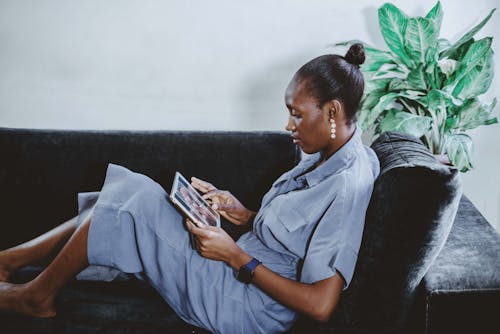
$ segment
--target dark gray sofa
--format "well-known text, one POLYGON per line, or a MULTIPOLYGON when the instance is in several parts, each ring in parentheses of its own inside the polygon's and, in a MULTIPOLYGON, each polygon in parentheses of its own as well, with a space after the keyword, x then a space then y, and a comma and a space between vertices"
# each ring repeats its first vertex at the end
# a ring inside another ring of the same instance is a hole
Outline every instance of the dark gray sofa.
MULTIPOLYGON (((456 169, 439 164, 417 138, 393 132, 385 132, 372 146, 381 161, 381 174, 377 180, 367 213, 365 229, 354 276, 349 289, 342 294, 339 304, 328 324, 319 324, 301 317, 290 333, 496 333, 499 327, 496 315, 500 304, 500 237, 462 192, 460 175, 456 169)), ((2 157, 0 168, 0 207, 2 211, 0 250, 29 239, 74 216, 77 211, 77 192, 100 190, 104 179, 107 163, 113 162, 150 176, 169 191, 174 173, 177 169, 187 176, 194 175, 210 181, 221 188, 229 189, 251 209, 257 210, 262 196, 277 177, 299 161, 300 153, 285 133, 269 132, 123 131, 110 130, 88 131, 0 128, 0 150, 2 157)), ((131 275, 125 275, 113 282, 72 281, 57 298, 58 316, 52 319, 31 319, 23 316, 0 313, 0 333, 204 333, 180 320, 154 290, 131 275)), ((46 263, 21 269, 14 277, 15 282, 24 282, 36 276, 46 263)), ((244 231, 223 221, 223 225, 235 239, 244 231)))

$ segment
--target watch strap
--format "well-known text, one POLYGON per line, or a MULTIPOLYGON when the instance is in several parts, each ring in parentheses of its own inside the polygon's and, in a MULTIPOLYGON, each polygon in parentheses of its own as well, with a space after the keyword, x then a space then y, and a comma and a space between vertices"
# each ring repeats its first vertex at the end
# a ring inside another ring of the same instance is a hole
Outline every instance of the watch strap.
POLYGON ((256 267, 262 262, 255 258, 253 258, 245 265, 247 268, 252 274, 253 276, 253 273, 256 267))
POLYGON ((241 266, 238 272, 237 277, 238 280, 246 284, 247 284, 251 283, 254 273, 255 268, 260 264, 261 264, 261 261, 255 258, 252 258, 249 262, 244 265, 241 266))

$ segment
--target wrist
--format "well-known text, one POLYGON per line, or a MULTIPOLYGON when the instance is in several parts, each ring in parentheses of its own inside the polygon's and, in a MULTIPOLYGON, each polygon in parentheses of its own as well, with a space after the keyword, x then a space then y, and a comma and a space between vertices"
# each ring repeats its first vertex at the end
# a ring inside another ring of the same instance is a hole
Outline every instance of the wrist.
POLYGON ((256 212, 249 210, 247 210, 247 212, 246 223, 247 223, 251 222, 256 215, 256 212))
POLYGON ((237 271, 241 268, 240 267, 244 265, 249 262, 252 258, 251 256, 246 253, 238 246, 228 262, 228 263, 231 267, 237 271))

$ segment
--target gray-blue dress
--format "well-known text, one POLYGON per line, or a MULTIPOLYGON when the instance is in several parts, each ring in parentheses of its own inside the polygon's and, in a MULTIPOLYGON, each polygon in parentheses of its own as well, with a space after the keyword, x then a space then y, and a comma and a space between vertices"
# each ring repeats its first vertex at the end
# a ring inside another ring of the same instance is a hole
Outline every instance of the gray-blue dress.
MULTIPOLYGON (((184 321, 217 333, 279 333, 289 329, 296 317, 296 313, 277 302, 253 284, 245 285, 236 279, 234 269, 222 262, 203 258, 192 248, 181 215, 171 203, 165 190, 151 178, 110 162, 101 192, 78 193, 79 214, 78 223, 82 222, 93 210, 88 239, 88 258, 90 266, 77 275, 77 279, 111 280, 121 273, 132 273, 151 284, 184 321)), ((373 187, 373 182, 379 172, 379 163, 374 152, 361 142, 361 129, 357 127, 351 139, 324 163, 311 171, 312 167, 320 158, 319 153, 307 157, 291 170, 283 174, 263 197, 261 207, 254 220, 253 230, 244 234, 236 243, 249 254, 261 260, 266 267, 287 278, 307 283, 312 283, 332 276, 340 272, 345 280, 344 290, 348 287, 353 274, 363 231, 365 214, 373 187)))

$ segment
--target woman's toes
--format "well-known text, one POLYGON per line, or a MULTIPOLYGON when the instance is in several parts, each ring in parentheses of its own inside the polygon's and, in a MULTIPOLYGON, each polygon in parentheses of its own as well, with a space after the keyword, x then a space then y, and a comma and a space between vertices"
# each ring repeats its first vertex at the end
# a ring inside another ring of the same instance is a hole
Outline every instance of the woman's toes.
POLYGON ((38 296, 28 289, 28 284, 13 284, 4 282, 0 282, 0 310, 19 313, 33 317, 44 318, 54 317, 56 314, 53 298, 47 297, 43 298, 38 296))

